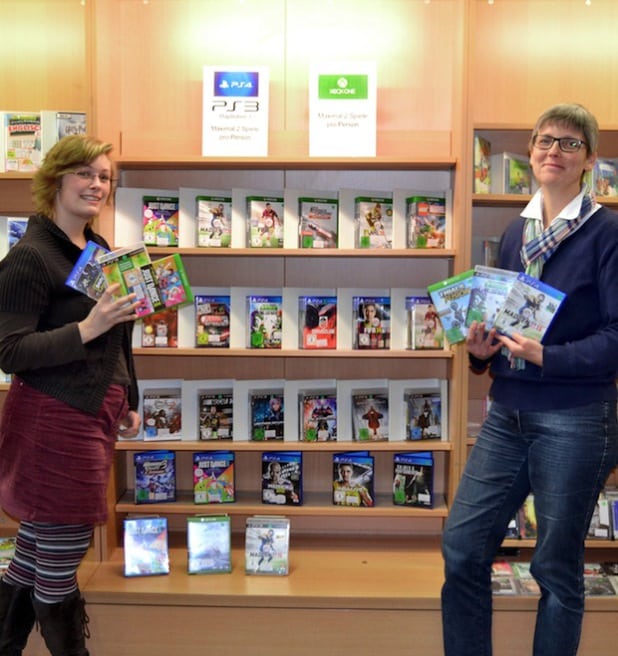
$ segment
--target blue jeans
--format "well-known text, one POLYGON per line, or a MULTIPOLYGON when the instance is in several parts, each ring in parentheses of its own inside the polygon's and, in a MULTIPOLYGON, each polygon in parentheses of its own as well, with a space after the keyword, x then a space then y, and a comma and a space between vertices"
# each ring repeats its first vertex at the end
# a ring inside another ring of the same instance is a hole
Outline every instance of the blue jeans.
POLYGON ((617 407, 615 402, 605 402, 570 409, 546 412, 519 412, 494 403, 470 454, 445 526, 442 549, 445 562, 445 582, 442 592, 443 637, 446 656, 492 656, 491 630, 492 618, 491 565, 505 535, 508 524, 530 492, 534 494, 538 534, 530 569, 541 587, 534 640, 534 656, 575 656, 579 642, 584 606, 583 572, 584 542, 598 495, 616 462, 618 447, 617 407))

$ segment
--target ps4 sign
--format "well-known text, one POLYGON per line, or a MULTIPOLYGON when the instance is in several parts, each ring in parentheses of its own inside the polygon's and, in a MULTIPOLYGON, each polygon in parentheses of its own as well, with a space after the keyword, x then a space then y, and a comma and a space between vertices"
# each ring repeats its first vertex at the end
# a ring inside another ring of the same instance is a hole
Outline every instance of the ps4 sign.
POLYGON ((203 112, 202 156, 221 156, 244 157, 266 156, 268 152, 269 69, 262 67, 243 68, 224 66, 205 66, 203 73, 203 112))

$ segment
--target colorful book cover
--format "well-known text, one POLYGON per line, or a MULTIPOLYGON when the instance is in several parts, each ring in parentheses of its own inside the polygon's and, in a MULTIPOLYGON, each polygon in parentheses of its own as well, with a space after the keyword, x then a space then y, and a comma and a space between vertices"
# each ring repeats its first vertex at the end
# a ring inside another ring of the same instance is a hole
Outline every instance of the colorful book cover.
POLYGON ((148 441, 163 440, 181 440, 182 419, 181 388, 157 388, 155 389, 145 389, 143 395, 143 424, 144 440, 148 441))
POLYGON ((333 454, 333 505, 360 507, 372 507, 374 503, 374 458, 366 451, 333 454))
POLYGON ((526 337, 541 342, 566 296, 564 293, 541 281, 521 272, 513 283, 501 309, 494 321, 494 327, 501 333, 508 336, 518 333, 526 337))
POLYGON ((178 316, 177 307, 171 307, 141 318, 141 344, 143 348, 176 348, 178 345, 178 316))
POLYGON ((231 218, 232 198, 227 196, 196 196, 197 246, 222 248, 231 246, 231 218))
POLYGON ((278 440, 283 440, 284 434, 284 411, 283 396, 282 392, 252 392, 250 396, 251 428, 251 440, 257 441, 278 440))
POLYGON ((158 246, 162 247, 173 246, 178 246, 179 210, 179 198, 174 196, 143 196, 143 242, 148 246, 158 246))
POLYGON ((427 196, 413 196, 406 199, 407 243, 407 248, 430 248, 434 249, 445 248, 446 238, 446 198, 427 196))
POLYGON ((184 264, 179 253, 174 253, 163 257, 152 262, 152 268, 154 272, 156 284, 158 288, 161 301, 164 307, 170 307, 193 302, 193 295, 184 264))
POLYGON ((278 505, 302 505, 303 497, 302 464, 302 453, 298 451, 280 451, 276 452, 263 452, 262 457, 262 503, 278 505))
POLYGON ((247 218, 248 234, 247 243, 250 248, 283 248, 283 219, 284 201, 283 197, 259 196, 250 196, 246 198, 247 204, 247 218))
POLYGON ((41 117, 39 112, 24 113, 18 112, 5 112, 0 114, 3 118, 3 138, 0 142, 4 141, 4 151, 1 155, 3 160, 0 170, 4 170, 8 172, 35 172, 41 162, 42 149, 41 134, 41 117))
POLYGON ((389 439, 389 417, 388 394, 384 392, 373 392, 371 393, 353 393, 351 398, 353 435, 353 439, 357 441, 383 441, 389 439))
POLYGON ((428 286, 428 292, 438 313, 439 318, 445 333, 446 338, 451 345, 465 340, 467 332, 466 323, 466 316, 472 288, 472 279, 475 271, 471 269, 428 286))
POLYGON ((135 504, 143 504, 169 502, 176 500, 176 463, 175 452, 167 450, 156 450, 158 451, 139 452, 133 453, 135 478, 135 504))
POLYGON ((474 273, 468 308, 466 316, 466 326, 469 327, 473 321, 484 322, 486 330, 490 330, 493 326, 497 315, 501 309, 518 274, 512 271, 479 265, 474 267, 474 273))
POLYGON ((337 298, 333 296, 300 296, 299 301, 299 349, 336 349, 337 345, 337 298))
POLYGON ((442 400, 439 392, 411 393, 404 394, 407 412, 408 440, 442 439, 442 431, 442 400))
POLYGON ((299 201, 299 247, 305 249, 337 248, 338 222, 338 199, 329 198, 301 197, 299 201))
POLYGON ((220 451, 199 452, 193 453, 193 489, 194 503, 199 504, 224 503, 231 503, 235 501, 235 456, 234 451, 222 450, 220 451))
POLYGON ((429 296, 410 296, 405 298, 407 321, 407 342, 408 348, 414 350, 435 349, 439 349, 443 348, 444 342, 444 336, 438 313, 429 296))
POLYGON ((282 349, 282 299, 281 295, 257 296, 248 296, 249 333, 250 331, 249 348, 256 349, 282 349))
POLYGON ((337 399, 334 392, 324 394, 306 393, 300 394, 300 441, 314 442, 337 441, 337 399))
POLYGON ((232 439, 233 435, 233 394, 231 390, 224 391, 212 390, 200 390, 198 393, 198 434, 200 440, 221 440, 232 439))
POLYGON ((98 260, 99 256, 103 255, 109 252, 106 248, 90 240, 86 244, 86 245, 69 275, 66 281, 66 285, 86 295, 94 300, 98 300, 105 290, 107 286, 107 281, 98 260))
POLYGON ((360 196, 355 198, 356 240, 356 248, 377 249, 392 248, 393 220, 393 203, 391 197, 360 196))
POLYGON ((169 574, 169 554, 167 517, 144 517, 128 518, 124 520, 124 575, 128 577, 139 576, 162 575, 169 574))
POLYGON ((228 573, 232 571, 231 556, 231 526, 230 517, 226 515, 208 516, 198 516, 187 517, 187 545, 188 561, 187 570, 189 574, 205 574, 228 573))
POLYGON ((425 507, 432 508, 434 503, 433 493, 434 461, 432 451, 414 452, 394 453, 393 458, 393 503, 396 505, 425 507))
POLYGON ((390 334, 391 304, 390 297, 356 296, 353 299, 354 341, 354 349, 378 350, 390 348, 390 334))
POLYGON ((266 516, 247 517, 245 533, 245 574, 276 575, 287 575, 289 571, 289 550, 290 520, 284 517, 266 516))
POLYGON ((491 167, 490 169, 491 146, 490 142, 485 138, 475 133, 474 140, 474 153, 473 164, 474 170, 473 189, 473 193, 482 194, 489 194, 491 187, 491 167))
POLYGON ((230 342, 230 295, 197 295, 194 297, 196 324, 196 347, 205 348, 229 348, 230 342))

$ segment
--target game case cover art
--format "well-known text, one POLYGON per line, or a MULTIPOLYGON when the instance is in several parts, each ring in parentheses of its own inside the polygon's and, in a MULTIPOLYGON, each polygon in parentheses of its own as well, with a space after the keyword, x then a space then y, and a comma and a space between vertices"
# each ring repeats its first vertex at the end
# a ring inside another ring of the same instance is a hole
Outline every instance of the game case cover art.
POLYGON ((165 308, 179 305, 193 301, 193 296, 184 265, 179 254, 175 253, 158 259, 152 262, 153 269, 162 304, 165 308))
POLYGON ((289 545, 290 523, 289 518, 276 516, 259 516, 247 517, 245 533, 245 574, 284 575, 289 574, 289 545))
POLYGON ((486 331, 490 330, 494 325, 495 319, 502 308, 510 290, 517 276, 517 272, 477 264, 474 268, 474 275, 472 281, 472 286, 466 318, 466 326, 469 327, 473 321, 484 322, 486 331))
POLYGON ((233 394, 231 390, 227 391, 204 391, 198 392, 198 432, 200 440, 225 440, 233 438, 233 394))
POLYGON ((393 220, 393 205, 392 198, 386 197, 359 196, 355 198, 355 211, 357 238, 356 243, 358 248, 375 249, 385 249, 392 248, 393 220))
POLYGON ((166 450, 134 453, 135 489, 135 504, 141 504, 176 501, 176 463, 175 452, 166 450))
POLYGON ((353 393, 351 398, 352 404, 352 415, 353 439, 359 441, 383 441, 389 439, 389 417, 388 394, 385 392, 374 392, 370 393, 353 393))
POLYGON ((446 236, 446 202, 444 197, 414 196, 406 199, 407 237, 407 248, 428 248, 441 249, 445 248, 446 236))
POLYGON ((193 454, 193 481, 194 503, 199 504, 224 503, 231 503, 235 501, 235 455, 233 451, 221 450, 208 452, 197 452, 193 454))
POLYGON ((298 199, 300 223, 299 221, 300 240, 299 244, 300 248, 307 249, 337 248, 338 216, 338 199, 303 197, 298 199))
POLYGON ((29 219, 25 217, 7 217, 7 225, 8 249, 10 250, 24 235, 26 231, 29 219))
POLYGON ((299 340, 299 348, 304 349, 336 349, 337 343, 337 296, 299 296, 299 325, 300 329, 299 340))
POLYGON ((179 209, 179 198, 171 196, 143 196, 143 241, 146 246, 178 246, 179 209))
POLYGON ((300 394, 300 441, 314 442, 337 441, 337 400, 335 392, 324 394, 300 394))
POLYGON ((390 297, 356 296, 353 299, 353 316, 355 329, 354 340, 354 348, 370 350, 390 349, 390 334, 391 304, 390 297))
POLYGON ((195 295, 196 327, 196 346, 202 348, 229 348, 230 342, 230 295, 195 295))
POLYGON ((442 439, 442 404, 440 392, 424 393, 413 393, 409 392, 404 395, 406 405, 408 433, 407 438, 411 441, 429 439, 442 439))
POLYGON ((99 256, 103 255, 109 252, 105 247, 88 239, 86 245, 69 275, 66 281, 67 285, 94 300, 98 300, 105 290, 107 286, 107 282, 102 270, 101 266, 98 261, 99 256))
POLYGON ((428 286, 428 292, 438 313, 446 338, 451 345, 464 341, 467 335, 466 316, 473 283, 474 270, 470 269, 428 286))
POLYGON ((145 389, 143 395, 143 427, 145 440, 158 440, 181 439, 182 413, 181 388, 158 388, 156 389, 145 389))
POLYGON ((196 196, 197 238, 197 247, 211 247, 224 248, 231 246, 231 218, 232 198, 225 196, 200 196, 196 196))
POLYGON ((187 566, 189 574, 229 573, 232 569, 231 558, 231 524, 229 515, 205 516, 198 515, 187 517, 187 544, 188 562, 187 566))
POLYGON ((124 575, 128 577, 137 576, 162 575, 169 574, 169 561, 168 530, 167 517, 137 517, 124 519, 124 575))
POLYGON ((374 458, 367 451, 333 454, 333 505, 359 507, 372 507, 374 503, 374 458))
POLYGON ((444 345, 444 334, 437 311, 429 296, 408 296, 405 300, 406 307, 408 334, 408 348, 413 350, 434 349, 441 349, 444 345))
POLYGON ((250 331, 249 348, 260 349, 280 349, 282 345, 282 297, 278 295, 255 296, 251 294, 248 298, 249 329, 250 331))
POLYGON ((434 462, 432 452, 414 452, 396 453, 393 457, 393 505, 428 507, 433 507, 433 484, 434 462))
POLYGON ((283 221, 284 201, 283 197, 257 196, 247 196, 248 238, 247 242, 250 248, 283 248, 283 221))
POLYGON ((143 348, 176 348, 178 345, 178 316, 177 307, 171 307, 141 318, 141 331, 142 335, 141 342, 143 348))
POLYGON ((251 392, 250 397, 251 423, 251 440, 257 441, 276 440, 283 440, 284 424, 284 401, 282 392, 251 392))
POLYGON ((290 451, 288 452, 266 452, 262 454, 262 502, 266 504, 283 505, 302 505, 303 498, 302 479, 302 453, 298 451, 290 451))

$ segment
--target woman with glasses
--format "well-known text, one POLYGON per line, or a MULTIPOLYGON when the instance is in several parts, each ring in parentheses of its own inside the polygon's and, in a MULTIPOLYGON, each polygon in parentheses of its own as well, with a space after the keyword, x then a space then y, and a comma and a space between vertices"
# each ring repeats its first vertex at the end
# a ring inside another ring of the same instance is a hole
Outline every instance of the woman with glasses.
POLYGON ((7 514, 19 520, 15 555, 0 583, 0 654, 22 654, 36 617, 49 652, 55 656, 87 655, 84 602, 77 586, 76 572, 89 547, 94 525, 107 519, 106 493, 116 436, 136 436, 139 426, 136 379, 130 346, 135 304, 131 294, 114 300, 119 285, 110 286, 97 301, 67 286, 65 282, 89 239, 108 249, 105 240, 93 231, 92 224, 110 198, 112 179, 111 146, 91 137, 69 136, 59 141, 48 153, 33 180, 33 200, 38 213, 30 218, 25 234, 0 263, 0 369, 13 374, 0 425, 0 504, 7 514))
POLYGON ((533 642, 533 656, 573 656, 577 653, 584 609, 584 543, 597 498, 617 459, 618 441, 616 387, 618 360, 618 215, 597 204, 584 180, 597 158, 598 126, 594 115, 578 104, 557 104, 539 117, 529 144, 530 163, 540 189, 501 237, 499 267, 528 273, 567 294, 542 344, 517 334, 510 339, 476 322, 471 325, 466 340, 472 370, 480 374, 490 367, 492 406, 468 459, 443 534, 445 581, 442 592, 444 648, 446 656, 490 656, 492 618, 491 565, 509 524, 529 494, 533 495, 539 531, 530 569, 541 590, 533 642))

